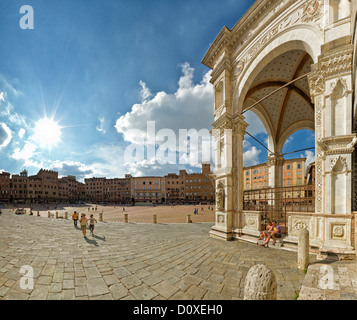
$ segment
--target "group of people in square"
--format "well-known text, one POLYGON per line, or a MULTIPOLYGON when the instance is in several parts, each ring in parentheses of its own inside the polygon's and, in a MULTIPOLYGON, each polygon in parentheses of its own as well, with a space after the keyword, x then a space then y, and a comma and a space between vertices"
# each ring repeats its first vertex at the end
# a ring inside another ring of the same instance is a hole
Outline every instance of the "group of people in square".
POLYGON ((89 223, 89 228, 92 235, 93 235, 94 229, 94 224, 98 222, 97 221, 94 217, 93 214, 91 214, 89 219, 87 219, 85 214, 83 213, 81 214, 81 218, 79 219, 79 216, 76 210, 72 216, 75 228, 77 225, 78 220, 79 220, 83 236, 85 239, 86 237, 86 231, 88 223, 89 223))

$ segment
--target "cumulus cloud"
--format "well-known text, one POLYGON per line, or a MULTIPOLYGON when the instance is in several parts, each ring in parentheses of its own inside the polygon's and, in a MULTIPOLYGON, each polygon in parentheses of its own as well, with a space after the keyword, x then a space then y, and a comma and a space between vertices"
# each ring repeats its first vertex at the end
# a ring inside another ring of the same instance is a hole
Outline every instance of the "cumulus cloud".
POLYGON ((119 133, 123 135, 126 142, 136 142, 135 135, 131 130, 136 130, 141 131, 145 136, 147 129, 147 121, 155 121, 157 131, 167 128, 176 132, 180 129, 189 129, 194 128, 199 129, 206 128, 210 128, 212 122, 213 106, 213 89, 206 74, 200 84, 194 85, 192 81, 194 69, 186 63, 182 65, 183 76, 180 77, 179 83, 179 87, 175 93, 171 94, 164 92, 159 92, 150 100, 146 100, 142 103, 133 105, 132 110, 119 118, 116 123, 115 127, 119 133))
POLYGON ((135 163, 135 167, 145 167, 149 165, 161 164, 162 165, 189 159, 186 163, 199 167, 201 162, 211 158, 211 137, 209 133, 213 119, 213 88, 210 82, 210 72, 206 73, 199 84, 193 84, 194 69, 187 63, 181 64, 182 75, 179 80, 177 90, 173 93, 159 92, 153 95, 145 83, 141 81, 141 103, 135 104, 129 112, 117 119, 115 127, 118 133, 122 135, 125 141, 131 144, 128 148, 129 152, 145 154, 145 159, 139 158, 135 163), (190 157, 186 154, 186 150, 196 157, 190 157), (180 146, 183 147, 183 153, 180 153, 180 146), (197 138, 200 143, 195 143, 197 138), (194 135, 192 140, 190 133, 194 135), (177 151, 177 154, 170 153, 177 151), (174 156, 167 156, 169 154, 174 156))
POLYGON ((29 141, 27 141, 22 149, 20 148, 16 148, 11 156, 11 158, 15 159, 16 160, 30 160, 33 156, 33 155, 37 148, 37 146, 33 143, 29 141))
POLYGON ((4 123, 1 123, 0 121, 0 149, 7 146, 10 142, 12 138, 12 134, 11 131, 8 126, 4 123))
POLYGON ((259 156, 261 152, 262 151, 258 149, 254 146, 248 150, 244 152, 243 157, 243 166, 246 167, 247 167, 259 164, 259 156))
POLYGON ((94 174, 93 168, 87 165, 77 161, 59 161, 57 160, 52 163, 49 167, 50 170, 56 171, 58 172, 60 177, 67 176, 75 176, 78 181, 82 181, 86 178, 90 176, 93 176, 94 174))

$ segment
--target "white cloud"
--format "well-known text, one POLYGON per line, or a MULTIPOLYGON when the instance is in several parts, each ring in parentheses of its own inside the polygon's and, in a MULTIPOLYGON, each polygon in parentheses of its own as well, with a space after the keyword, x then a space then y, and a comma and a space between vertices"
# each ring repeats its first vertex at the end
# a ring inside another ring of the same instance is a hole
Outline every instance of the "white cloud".
POLYGON ((95 174, 94 168, 90 165, 87 165, 82 163, 78 161, 62 161, 56 160, 49 165, 49 169, 58 172, 60 177, 67 176, 75 176, 78 181, 82 181, 86 178, 94 176, 95 174))
POLYGON ((147 86, 146 83, 141 80, 140 81, 139 83, 141 87, 140 96, 142 102, 143 102, 152 96, 152 94, 150 90, 147 86))
POLYGON ((26 133, 26 130, 23 128, 21 128, 18 133, 19 138, 22 139, 26 133))
POLYGON ((252 148, 244 152, 243 157, 243 163, 244 167, 247 167, 259 164, 259 156, 261 152, 261 150, 257 149, 254 145, 252 148))
POLYGON ((100 117, 99 120, 100 124, 99 122, 99 126, 96 127, 96 129, 97 131, 102 133, 104 134, 106 133, 105 126, 105 119, 104 117, 100 117))
POLYGON ((37 149, 37 146, 33 143, 29 141, 26 141, 23 148, 16 148, 11 156, 11 158, 15 159, 16 160, 21 160, 25 161, 25 163, 31 162, 31 158, 32 158, 34 154, 37 149))
POLYGON ((8 126, 4 123, 0 123, 0 149, 7 146, 11 141, 12 137, 12 135, 11 131, 8 126))
POLYGON ((308 150, 306 151, 305 152, 305 156, 301 156, 304 157, 306 157, 307 158, 305 164, 306 167, 312 163, 315 162, 315 156, 314 152, 308 150))
POLYGON ((210 128, 213 121, 213 89, 210 83, 207 75, 205 75, 201 83, 197 85, 192 84, 193 70, 188 64, 182 64, 182 70, 184 75, 180 77, 178 90, 173 94, 169 94, 165 92, 159 92, 151 99, 138 104, 133 105, 132 110, 119 118, 116 123, 115 127, 119 133, 123 135, 125 141, 134 143, 136 141, 135 136, 137 132, 133 132, 129 130, 137 130, 146 136, 147 126, 147 121, 155 121, 157 131, 167 128, 172 130, 178 133, 179 129, 188 129, 195 128, 198 130, 204 128, 210 128))
MULTIPOLYGON (((213 87, 209 81, 211 72, 207 72, 203 77, 202 81, 198 84, 193 84, 194 69, 187 63, 183 63, 181 67, 183 73, 178 82, 178 87, 175 93, 158 92, 154 96, 143 81, 139 82, 142 87, 141 95, 142 101, 143 102, 133 105, 131 111, 120 117, 117 121, 115 127, 118 133, 123 135, 124 140, 130 144, 133 150, 143 145, 156 148, 161 145, 166 151, 180 151, 179 146, 187 146, 188 140, 184 135, 180 135, 180 130, 192 130, 191 132, 201 133, 204 141, 212 139, 209 133, 213 119, 213 87), (174 138, 168 139, 172 137, 173 133, 174 138), (207 134, 203 134, 204 130, 207 134)), ((153 165, 157 162, 159 164, 165 153, 161 152, 161 157, 154 158, 149 155, 134 164, 132 162, 129 166, 137 171, 139 167, 146 168, 147 164, 153 165)), ((198 154, 199 162, 204 154, 206 158, 210 158, 210 148, 207 149, 208 143, 204 145, 204 151, 201 145, 194 144, 192 140, 191 145, 190 154, 198 154)), ((186 155, 177 153, 177 159, 185 159, 186 155)), ((193 165, 200 166, 196 161, 193 165)))
POLYGON ((5 101, 6 93, 4 92, 0 92, 0 101, 6 102, 5 101))

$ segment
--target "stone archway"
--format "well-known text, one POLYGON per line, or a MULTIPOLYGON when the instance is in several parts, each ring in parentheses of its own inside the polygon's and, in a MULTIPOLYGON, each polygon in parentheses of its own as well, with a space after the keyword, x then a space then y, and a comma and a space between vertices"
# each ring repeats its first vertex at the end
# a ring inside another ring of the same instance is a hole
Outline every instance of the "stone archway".
MULTIPOLYGON (((216 224, 211 231, 211 236, 227 240, 236 238, 243 239, 245 234, 252 236, 259 233, 259 216, 251 212, 244 212, 242 200, 243 194, 243 158, 242 145, 247 125, 243 113, 252 105, 266 127, 269 139, 270 184, 277 187, 283 159, 281 153, 286 139, 297 130, 308 129, 315 131, 316 143, 316 199, 315 212, 310 214, 291 214, 291 228, 301 225, 300 220, 309 228, 312 245, 319 248, 321 254, 338 252, 346 255, 353 253, 351 204, 346 203, 343 212, 333 213, 336 203, 342 203, 339 198, 351 199, 352 183, 352 155, 357 139, 352 129, 353 111, 352 101, 353 91, 353 74, 355 70, 352 66, 354 50, 352 20, 354 7, 337 6, 335 0, 262 1, 258 0, 232 29, 223 28, 204 58, 202 62, 213 70, 211 81, 215 89, 214 136, 221 146, 216 148, 216 156, 222 159, 224 164, 215 171, 216 184, 224 188, 225 206, 216 212, 216 224), (330 170, 331 164, 338 158, 346 164, 343 171, 330 170), (333 233, 337 227, 345 232, 333 233)), ((297 242, 293 228, 289 234, 289 241, 297 242)), ((348 5, 350 0, 344 0, 348 5)))

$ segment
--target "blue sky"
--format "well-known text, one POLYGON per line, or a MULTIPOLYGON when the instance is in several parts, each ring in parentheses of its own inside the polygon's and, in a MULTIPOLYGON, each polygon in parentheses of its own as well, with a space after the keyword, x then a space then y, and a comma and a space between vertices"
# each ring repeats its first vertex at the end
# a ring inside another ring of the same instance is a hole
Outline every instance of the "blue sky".
MULTIPOLYGON (((199 166, 172 161, 167 163, 148 158, 139 162, 127 161, 124 155, 129 145, 141 145, 135 139, 147 130, 147 121, 156 121, 155 131, 169 129, 178 134, 179 129, 210 130, 213 119, 213 94, 209 79, 209 70, 201 62, 210 45, 224 26, 231 28, 255 1, 221 0, 129 0, 1 0, 0 5, 0 37, 1 41, 0 60, 0 169, 12 173, 18 173, 25 168, 33 175, 41 168, 56 170, 61 176, 75 175, 79 181, 92 176, 123 177, 127 172, 136 175, 162 175, 184 169, 190 172, 200 171, 199 166), (22 5, 31 5, 34 11, 34 30, 21 30, 19 22, 23 15, 19 12, 22 5), (53 120, 44 124, 41 119, 53 120)), ((266 152, 251 139, 246 139, 247 165, 266 161, 266 152)), ((261 124, 250 114, 254 134, 263 141, 267 138, 261 124)), ((313 146, 308 141, 309 134, 304 133, 302 138, 289 140, 292 150, 302 149, 301 144, 296 148, 294 141, 306 141, 306 147, 313 146)))

